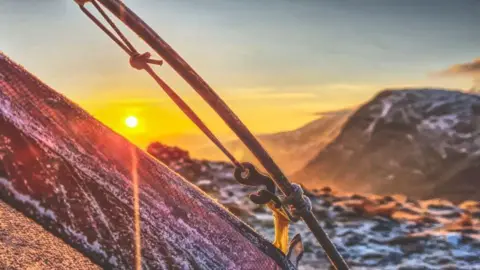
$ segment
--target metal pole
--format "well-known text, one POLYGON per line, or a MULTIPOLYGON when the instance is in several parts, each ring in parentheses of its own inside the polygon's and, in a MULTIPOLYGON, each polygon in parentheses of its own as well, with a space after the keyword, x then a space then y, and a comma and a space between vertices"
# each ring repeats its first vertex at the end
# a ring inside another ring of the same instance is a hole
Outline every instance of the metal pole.
MULTIPOLYGON (((210 105, 239 138, 250 150, 272 177, 281 190, 288 196, 292 191, 291 185, 284 174, 261 145, 255 137, 225 103, 205 81, 195 72, 193 68, 186 63, 174 49, 167 44, 163 39, 132 11, 120 1, 116 0, 97 0, 149 45, 154 50, 210 105)), ((348 266, 312 213, 310 212, 302 217, 307 225, 324 249, 332 264, 337 269, 341 270, 348 269, 348 266)))

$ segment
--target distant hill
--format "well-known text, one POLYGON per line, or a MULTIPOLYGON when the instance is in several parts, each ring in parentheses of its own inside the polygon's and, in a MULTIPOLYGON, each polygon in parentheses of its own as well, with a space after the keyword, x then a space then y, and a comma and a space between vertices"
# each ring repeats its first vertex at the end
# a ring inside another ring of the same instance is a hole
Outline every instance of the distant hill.
POLYGON ((480 96, 456 91, 429 89, 405 89, 403 90, 385 90, 357 110, 349 119, 336 139, 324 148, 318 148, 318 154, 299 172, 293 178, 311 187, 330 185, 348 191, 382 193, 401 193, 418 198, 442 197, 456 201, 467 199, 480 200, 480 96))
MULTIPOLYGON (((323 113, 319 113, 319 118, 295 130, 269 134, 262 134, 257 136, 258 139, 286 174, 291 174, 304 167, 318 152, 321 149, 336 137, 350 114, 351 110, 336 111, 323 113)), ((258 164, 255 157, 247 150, 239 140, 232 140, 226 143, 227 148, 233 152, 237 158, 244 161, 249 161, 258 164)), ((224 160, 225 158, 220 151, 210 145, 194 152, 201 153, 201 158, 213 160, 224 160)))

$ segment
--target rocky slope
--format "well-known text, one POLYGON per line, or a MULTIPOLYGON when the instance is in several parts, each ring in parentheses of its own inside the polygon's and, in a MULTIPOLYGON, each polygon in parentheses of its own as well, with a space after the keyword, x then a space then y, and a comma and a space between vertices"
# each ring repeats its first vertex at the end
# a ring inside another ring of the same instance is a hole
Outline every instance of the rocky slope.
MULTIPOLYGON (((337 192, 327 187, 312 190, 307 193, 312 201, 315 215, 320 219, 323 226, 353 269, 480 269, 480 201, 465 201, 457 205, 445 200, 414 200, 401 195, 391 196, 365 195, 337 192)), ((232 173, 233 167, 227 163, 191 159, 186 151, 154 142, 148 149, 149 153, 163 162, 209 194, 231 211, 269 239, 273 238, 273 221, 269 210, 254 204, 248 199, 248 194, 255 190, 241 185, 234 180, 232 173)), ((328 269, 328 265, 320 248, 306 226, 299 222, 291 227, 290 236, 301 232, 305 247, 305 254, 299 269, 328 269)))
POLYGON ((455 91, 424 89, 408 90, 387 90, 380 93, 372 100, 364 105, 350 117, 337 138, 320 152, 302 171, 294 176, 295 179, 311 187, 331 185, 343 190, 387 194, 400 193, 423 199, 440 197, 458 202, 465 199, 480 200, 480 105, 480 96, 455 91))

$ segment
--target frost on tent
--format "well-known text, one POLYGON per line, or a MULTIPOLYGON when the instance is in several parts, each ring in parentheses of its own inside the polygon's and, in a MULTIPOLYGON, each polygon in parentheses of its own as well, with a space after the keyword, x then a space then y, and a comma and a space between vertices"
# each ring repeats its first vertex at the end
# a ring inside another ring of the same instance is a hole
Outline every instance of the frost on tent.
POLYGON ((133 197, 132 162, 134 157, 137 163, 135 174, 138 180, 140 231, 142 250, 142 265, 152 269, 164 269, 173 263, 183 269, 199 267, 209 269, 225 266, 241 265, 250 269, 256 266, 266 269, 278 267, 290 269, 291 265, 269 242, 177 174, 141 151, 125 139, 103 125, 75 104, 51 89, 21 67, 4 57, 0 62, 0 72, 12 80, 8 84, 0 82, 0 148, 5 174, 0 180, 0 198, 17 207, 23 213, 69 244, 75 247, 97 264, 105 268, 132 269, 135 264, 135 235, 133 197), (240 252, 233 251, 230 246, 235 246, 240 252))

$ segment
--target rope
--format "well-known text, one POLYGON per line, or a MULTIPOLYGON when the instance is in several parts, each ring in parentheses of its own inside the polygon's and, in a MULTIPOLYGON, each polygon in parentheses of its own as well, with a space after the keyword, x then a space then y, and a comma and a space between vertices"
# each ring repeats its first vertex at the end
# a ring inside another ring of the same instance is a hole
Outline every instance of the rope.
POLYGON ((112 28, 122 40, 127 47, 134 53, 138 53, 137 52, 134 47, 122 33, 115 24, 110 18, 103 10, 99 4, 94 0, 91 1, 94 6, 102 16, 109 24, 112 28))
MULTIPOLYGON (((265 150, 250 132, 230 109, 216 94, 183 59, 164 42, 159 38, 155 43, 145 38, 154 34, 145 31, 150 29, 126 7, 121 1, 113 0, 97 0, 111 11, 153 48, 157 53, 165 58, 170 64, 209 104, 247 146, 267 170, 274 177, 276 186, 277 184, 285 194, 295 193, 291 196, 288 196, 286 202, 298 210, 297 212, 311 231, 324 250, 333 267, 338 270, 349 269, 347 264, 317 220, 311 211, 311 204, 307 198, 291 184, 265 150), (142 30, 136 29, 132 25, 140 26, 142 30), (140 22, 130 21, 137 18, 140 22), (124 16, 129 19, 122 20, 124 16), (161 49, 168 49, 166 52, 161 49)), ((137 69, 145 69, 169 95, 182 110, 232 162, 236 167, 248 172, 227 150, 180 97, 158 77, 148 64, 154 64, 161 65, 163 61, 150 59, 150 53, 140 54, 133 47, 129 48, 129 42, 125 37, 126 46, 82 6, 86 3, 91 2, 99 9, 100 5, 96 5, 95 0, 73 0, 78 3, 84 13, 130 56, 130 64, 137 69)), ((121 39, 125 38, 113 23, 113 27, 121 39)), ((103 17, 104 12, 100 11, 103 17)), ((111 19, 106 21, 110 23, 111 19)))
POLYGON ((80 5, 80 9, 106 34, 118 45, 128 54, 132 56, 133 52, 129 50, 129 48, 125 46, 122 42, 109 31, 98 19, 94 16, 82 5, 80 5))
POLYGON ((84 13, 106 34, 130 56, 130 65, 134 68, 140 70, 145 70, 157 83, 175 103, 194 124, 218 147, 237 168, 243 169, 242 165, 226 148, 198 116, 188 105, 166 82, 162 80, 149 64, 161 65, 164 61, 158 60, 150 59, 150 53, 146 53, 140 54, 122 33, 115 24, 103 10, 101 6, 94 0, 80 0, 76 1, 83 13, 84 13), (120 38, 118 38, 109 30, 87 9, 83 5, 88 2, 91 2, 101 15, 105 19, 120 38))
POLYGON ((236 168, 234 171, 234 177, 241 184, 249 186, 265 186, 256 192, 249 195, 250 200, 255 204, 262 205, 273 202, 276 208, 282 208, 282 209, 288 217, 291 222, 296 222, 301 219, 304 215, 312 210, 312 204, 309 198, 304 195, 304 191, 300 185, 293 183, 292 186, 292 192, 287 196, 277 196, 276 193, 277 188, 272 178, 267 175, 263 174, 251 163, 246 162, 242 164, 244 169, 236 168))
POLYGON ((292 183, 292 192, 282 200, 282 204, 291 206, 291 213, 295 221, 299 220, 307 213, 312 212, 312 204, 309 198, 305 196, 302 188, 299 184, 292 183))

